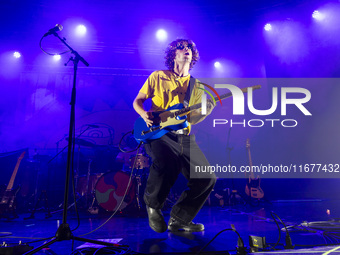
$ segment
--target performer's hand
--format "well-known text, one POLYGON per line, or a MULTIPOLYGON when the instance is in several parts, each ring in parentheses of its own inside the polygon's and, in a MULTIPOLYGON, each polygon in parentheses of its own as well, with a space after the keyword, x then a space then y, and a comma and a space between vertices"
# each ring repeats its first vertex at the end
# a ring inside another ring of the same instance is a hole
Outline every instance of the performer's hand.
POLYGON ((152 126, 153 122, 153 120, 152 120, 154 117, 152 113, 153 112, 150 112, 144 111, 142 115, 141 113, 141 116, 146 123, 148 127, 152 126))
POLYGON ((208 101, 207 106, 207 115, 209 115, 212 111, 216 105, 214 102, 212 102, 208 101))

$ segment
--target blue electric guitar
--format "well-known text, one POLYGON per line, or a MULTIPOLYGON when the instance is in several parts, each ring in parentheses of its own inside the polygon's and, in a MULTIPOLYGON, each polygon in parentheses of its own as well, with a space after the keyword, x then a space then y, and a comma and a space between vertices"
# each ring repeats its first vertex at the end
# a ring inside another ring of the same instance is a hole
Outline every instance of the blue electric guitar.
MULTIPOLYGON (((171 107, 164 111, 154 112, 152 113, 154 117, 153 119, 154 126, 148 127, 144 120, 140 116, 136 121, 134 125, 134 137, 137 142, 146 142, 150 140, 158 139, 170 131, 182 129, 188 127, 189 123, 187 119, 187 114, 192 111, 198 109, 202 107, 201 103, 184 108, 183 104, 178 104, 171 107)), ((212 102, 221 99, 221 100, 232 96, 232 92, 229 92, 213 99, 206 100, 209 102, 212 102)), ((261 85, 249 87, 253 89, 253 90, 261 88, 261 85)), ((241 89, 243 93, 247 92, 248 87, 241 89)))

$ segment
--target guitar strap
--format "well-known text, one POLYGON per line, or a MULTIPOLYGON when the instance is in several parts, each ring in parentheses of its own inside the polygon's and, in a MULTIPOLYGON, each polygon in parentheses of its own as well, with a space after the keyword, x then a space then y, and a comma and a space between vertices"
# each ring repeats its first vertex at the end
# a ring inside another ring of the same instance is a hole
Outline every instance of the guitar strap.
POLYGON ((186 94, 184 100, 184 107, 188 107, 189 105, 190 98, 195 84, 195 80, 197 80, 192 76, 191 75, 190 79, 186 94))

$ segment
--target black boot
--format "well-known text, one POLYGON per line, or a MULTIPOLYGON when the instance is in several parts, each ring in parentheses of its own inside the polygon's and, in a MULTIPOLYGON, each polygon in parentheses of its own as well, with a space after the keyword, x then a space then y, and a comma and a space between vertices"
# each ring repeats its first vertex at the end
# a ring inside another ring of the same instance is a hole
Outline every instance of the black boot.
POLYGON ((175 218, 171 217, 168 223, 168 230, 171 231, 181 231, 196 232, 200 232, 204 230, 204 225, 199 223, 195 224, 196 223, 190 222, 185 224, 178 221, 175 218))
POLYGON ((162 233, 166 231, 167 230, 167 226, 164 219, 163 215, 160 209, 155 209, 151 208, 148 206, 146 206, 147 212, 148 213, 149 225, 154 231, 158 233, 162 233))

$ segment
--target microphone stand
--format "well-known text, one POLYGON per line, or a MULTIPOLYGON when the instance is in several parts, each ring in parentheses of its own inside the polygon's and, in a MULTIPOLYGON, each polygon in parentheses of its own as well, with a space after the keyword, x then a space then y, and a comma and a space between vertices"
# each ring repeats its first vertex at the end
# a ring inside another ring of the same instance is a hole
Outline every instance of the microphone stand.
POLYGON ((26 255, 30 255, 35 253, 46 247, 47 247, 54 243, 59 241, 70 240, 74 240, 93 243, 102 245, 107 246, 114 246, 116 247, 120 245, 94 240, 73 236, 72 232, 67 221, 68 198, 71 168, 73 159, 72 155, 73 139, 73 128, 75 125, 75 114, 76 92, 76 78, 79 60, 86 66, 90 66, 83 57, 82 57, 66 43, 66 38, 60 38, 56 32, 51 33, 58 38, 70 50, 74 57, 71 57, 69 61, 72 61, 74 65, 74 70, 73 83, 70 106, 71 105, 68 146, 67 165, 66 169, 65 188, 64 194, 63 215, 62 223, 59 227, 54 237, 48 242, 24 254, 26 255))

